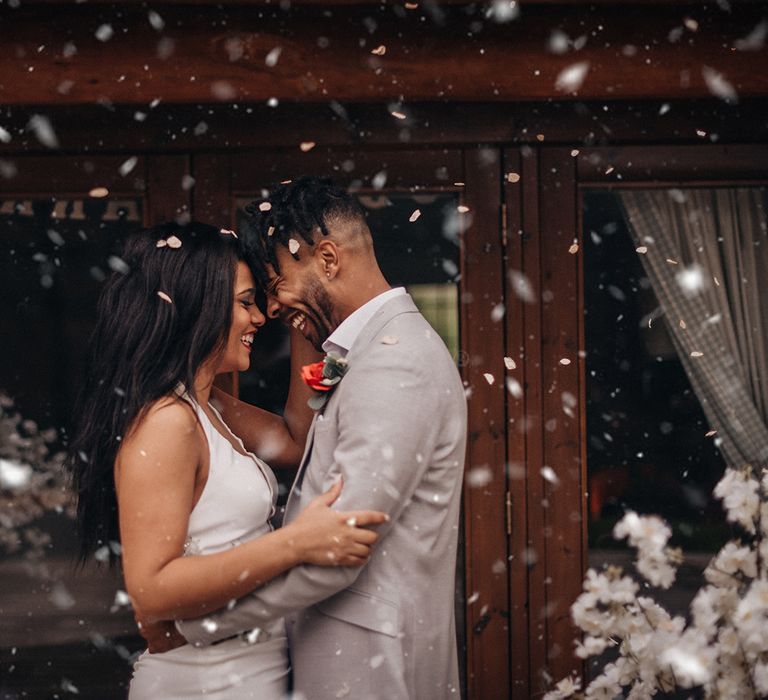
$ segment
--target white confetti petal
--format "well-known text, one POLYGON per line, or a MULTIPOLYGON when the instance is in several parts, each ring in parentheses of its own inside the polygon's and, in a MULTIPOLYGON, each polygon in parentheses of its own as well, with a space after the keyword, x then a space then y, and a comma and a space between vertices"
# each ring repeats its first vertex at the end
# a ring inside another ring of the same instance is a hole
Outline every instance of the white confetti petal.
POLYGON ((316 143, 312 141, 305 141, 307 142, 302 142, 300 145, 300 150, 303 152, 307 152, 311 150, 315 147, 316 143))
POLYGON ((506 369, 511 370, 516 369, 516 364, 514 360, 510 357, 504 357, 504 362, 506 369))
POLYGON ((169 295, 162 291, 158 291, 157 296, 164 301, 170 304, 174 303, 169 295))
POLYGON ((413 223, 414 222, 418 220, 421 215, 421 213, 420 209, 415 209, 412 213, 409 218, 409 222, 413 223))
POLYGON ((295 238, 291 238, 288 245, 289 251, 292 255, 296 255, 300 247, 300 243, 295 238))
POLYGON ((484 373, 484 377, 486 381, 487 381, 489 385, 493 385, 495 380, 494 376, 492 374, 488 373, 484 373))
POLYGON ((381 339, 381 343, 387 345, 393 345, 397 344, 399 341, 398 337, 392 336, 383 336, 381 339))
POLYGON ((182 242, 176 235, 170 235, 166 240, 167 245, 171 248, 176 249, 180 248, 182 246, 182 242))
POLYGON ((547 481, 553 484, 559 484, 559 479, 554 471, 551 467, 545 465, 541 468, 540 472, 542 477, 547 481))
POLYGON ((589 61, 583 61, 571 65, 564 69, 558 74, 555 85, 555 88, 560 91, 570 93, 578 91, 586 78, 590 65, 589 61))

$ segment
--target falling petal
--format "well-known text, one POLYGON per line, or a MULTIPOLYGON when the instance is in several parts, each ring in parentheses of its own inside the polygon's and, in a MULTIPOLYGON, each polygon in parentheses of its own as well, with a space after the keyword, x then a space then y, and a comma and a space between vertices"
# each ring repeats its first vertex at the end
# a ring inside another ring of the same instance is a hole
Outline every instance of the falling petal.
POLYGON ((397 111, 392 111, 391 114, 394 117, 398 119, 403 120, 407 118, 407 115, 401 112, 397 111))
POLYGON ((98 186, 100 187, 95 187, 91 189, 88 193, 90 197, 97 198, 103 198, 109 196, 109 190, 105 187, 98 186))
POLYGON ((725 79, 721 73, 714 69, 708 66, 703 66, 702 71, 702 75, 709 91, 715 96, 731 104, 738 102, 738 95, 733 85, 725 79))
POLYGON ((114 31, 111 25, 106 23, 99 26, 95 32, 95 36, 99 41, 104 42, 109 41, 112 37, 114 35, 114 31))
POLYGON ((561 71, 558 75, 555 84, 555 88, 560 91, 570 93, 578 91, 582 85, 587 75, 590 65, 589 61, 584 61, 573 64, 561 71))
POLYGON ((268 53, 265 59, 265 64, 269 67, 274 67, 278 62, 282 49, 281 47, 275 47, 268 53))
POLYGON ((564 366, 567 366, 571 364, 571 360, 568 358, 561 358, 558 363, 564 366))
POLYGON ((578 243, 575 242, 569 247, 568 252, 571 254, 575 254, 579 251, 579 247, 578 243))
POLYGON ((692 351, 690 354, 690 356, 696 358, 701 357, 705 354, 703 352, 699 351, 692 351))
POLYGON ((259 209, 261 212, 265 212, 271 210, 272 206, 270 202, 261 202, 259 205, 259 209))
POLYGON ((300 243, 295 239, 291 238, 288 245, 289 251, 292 255, 296 255, 300 247, 300 243))
POLYGON ((516 369, 516 364, 514 360, 510 357, 504 357, 504 362, 506 369, 511 370, 516 369))
POLYGON ((123 162, 119 168, 119 172, 121 176, 125 176, 129 174, 135 167, 137 163, 138 159, 134 156, 129 158, 123 162))
POLYGON ((553 484, 558 484, 560 480, 559 479, 554 471, 551 467, 545 465, 541 468, 540 473, 543 478, 547 481, 553 484))
POLYGON ((649 249, 645 246, 640 246, 636 248, 636 252, 639 254, 646 254, 648 250, 649 249))
POLYGON ((164 301, 170 304, 174 303, 169 295, 162 291, 158 291, 157 296, 164 301))
POLYGON ((486 381, 487 381, 489 385, 493 385, 495 380, 494 376, 492 374, 488 373, 484 373, 484 377, 486 381))
POLYGON ((472 488, 483 488, 492 482, 493 478, 493 471, 486 465, 484 465, 479 467, 473 468, 468 471, 465 478, 468 485, 472 488))
POLYGON ((380 45, 372 50, 371 49, 371 54, 379 56, 381 56, 385 55, 386 51, 386 47, 384 45, 380 45))
POLYGON ((413 223, 414 222, 418 220, 421 215, 421 213, 420 209, 415 209, 412 213, 409 218, 409 222, 413 223))
POLYGON ((59 142, 50 120, 46 116, 35 114, 30 119, 28 123, 28 127, 35 135, 41 144, 49 148, 59 148, 59 142))
POLYGON ((156 247, 158 248, 162 248, 167 246, 167 243, 165 239, 159 239, 156 243, 156 247))
POLYGON ((300 150, 303 152, 307 152, 311 150, 315 147, 316 143, 313 141, 308 141, 304 142, 301 142, 300 146, 300 150))
POLYGON ((507 174, 507 181, 510 183, 516 183, 520 181, 521 177, 519 173, 515 172, 510 172, 508 173, 507 174))
POLYGON ((234 236, 234 238, 238 238, 237 234, 233 230, 225 229, 222 228, 220 231, 221 234, 234 236))

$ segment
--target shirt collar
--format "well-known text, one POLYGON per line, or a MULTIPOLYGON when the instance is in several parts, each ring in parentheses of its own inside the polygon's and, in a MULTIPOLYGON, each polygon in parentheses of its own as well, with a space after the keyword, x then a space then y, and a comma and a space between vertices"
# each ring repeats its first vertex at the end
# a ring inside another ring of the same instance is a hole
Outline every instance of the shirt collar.
POLYGON ((396 297, 406 295, 405 287, 397 287, 386 291, 373 298, 357 309, 344 320, 322 344, 322 349, 327 353, 333 351, 337 352, 342 356, 346 356, 364 327, 379 309, 390 300, 396 297))

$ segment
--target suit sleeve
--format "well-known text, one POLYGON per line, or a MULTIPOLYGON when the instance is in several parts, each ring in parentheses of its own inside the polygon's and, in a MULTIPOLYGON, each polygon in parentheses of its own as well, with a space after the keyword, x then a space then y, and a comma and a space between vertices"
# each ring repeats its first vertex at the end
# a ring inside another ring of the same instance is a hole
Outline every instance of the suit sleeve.
MULTIPOLYGON (((334 465, 344 478, 343 492, 333 507, 338 510, 379 510, 389 514, 390 522, 378 528, 381 538, 375 547, 382 547, 387 533, 395 524, 427 470, 441 423, 440 414, 445 408, 445 386, 436 386, 426 362, 416 365, 402 346, 382 345, 372 347, 372 353, 355 367, 351 367, 339 387, 338 442, 333 454, 334 465)), ((199 619, 177 622, 178 629, 191 644, 204 645, 256 627, 261 627, 283 616, 310 606, 350 586, 361 573, 362 567, 322 567, 311 565, 300 565, 243 598, 229 608, 199 619)))

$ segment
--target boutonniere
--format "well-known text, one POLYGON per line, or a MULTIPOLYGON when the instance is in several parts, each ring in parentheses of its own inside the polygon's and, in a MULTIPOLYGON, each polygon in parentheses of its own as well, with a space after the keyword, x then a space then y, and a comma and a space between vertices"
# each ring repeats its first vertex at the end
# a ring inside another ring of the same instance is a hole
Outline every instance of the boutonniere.
POLYGON ((324 406, 333 390, 343 377, 348 368, 347 360, 335 352, 329 352, 322 361, 302 366, 301 371, 301 376, 304 382, 317 393, 308 400, 308 405, 314 410, 319 410, 324 406))

